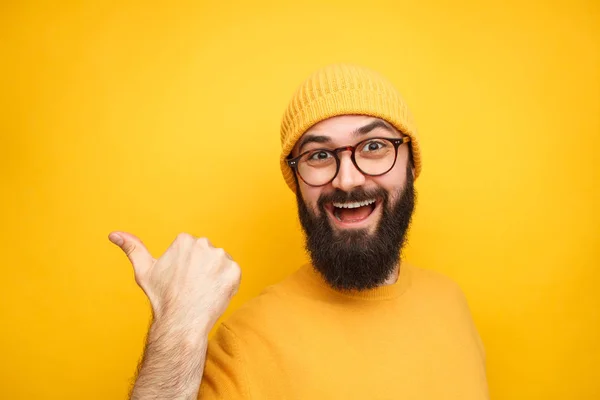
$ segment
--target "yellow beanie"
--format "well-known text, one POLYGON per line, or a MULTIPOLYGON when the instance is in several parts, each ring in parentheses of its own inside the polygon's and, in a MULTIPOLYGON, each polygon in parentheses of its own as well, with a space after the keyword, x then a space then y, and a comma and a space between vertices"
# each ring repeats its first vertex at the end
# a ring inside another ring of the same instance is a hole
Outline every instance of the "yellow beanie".
POLYGON ((350 64, 337 64, 327 66, 315 72, 306 79, 294 94, 284 114, 281 125, 281 147, 280 166, 286 183, 295 192, 295 182, 292 169, 287 165, 286 160, 298 140, 310 127, 321 121, 331 117, 343 115, 365 115, 384 119, 405 135, 410 136, 416 178, 421 172, 421 157, 415 124, 406 104, 397 90, 387 79, 378 73, 364 67, 350 64))

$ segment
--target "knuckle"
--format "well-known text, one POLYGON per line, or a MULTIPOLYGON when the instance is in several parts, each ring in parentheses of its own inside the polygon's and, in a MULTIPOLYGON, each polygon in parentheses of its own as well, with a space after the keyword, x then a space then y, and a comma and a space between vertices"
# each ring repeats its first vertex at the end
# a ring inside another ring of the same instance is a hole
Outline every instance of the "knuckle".
POLYGON ((195 240, 196 245, 197 245, 200 247, 206 248, 211 247, 210 241, 205 237, 200 237, 195 240))
POLYGON ((226 252, 223 248, 215 248, 214 251, 219 258, 225 258, 227 257, 227 253, 226 252))
POLYGON ((137 270, 134 270, 134 278, 137 285, 138 283, 138 286, 143 287, 146 281, 146 274, 143 273, 137 270))
POLYGON ((128 256, 130 255, 135 251, 136 247, 135 243, 131 242, 127 243, 123 246, 123 249, 126 255, 128 256))
POLYGON ((218 257, 222 259, 226 259, 232 261, 233 261, 233 259, 231 255, 223 248, 215 248, 215 252, 218 257))
POLYGON ((184 242, 188 241, 193 237, 189 234, 184 232, 178 234, 176 240, 179 242, 184 242))
POLYGON ((229 276, 232 282, 236 283, 236 284, 240 282, 241 278, 241 269, 237 263, 233 262, 229 270, 229 276))
POLYGON ((232 268, 231 277, 229 284, 230 297, 231 297, 236 294, 240 286, 241 278, 241 270, 238 266, 237 268, 232 268))

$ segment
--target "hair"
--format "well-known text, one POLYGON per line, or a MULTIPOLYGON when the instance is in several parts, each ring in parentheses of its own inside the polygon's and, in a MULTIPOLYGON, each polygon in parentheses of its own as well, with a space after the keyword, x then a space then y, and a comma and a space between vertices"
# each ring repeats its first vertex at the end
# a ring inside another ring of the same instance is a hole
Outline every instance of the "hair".
POLYGON ((381 285, 389 276, 400 261, 401 251, 405 243, 415 204, 416 198, 413 182, 413 171, 407 163, 405 185, 399 192, 400 196, 392 202, 391 193, 380 187, 369 189, 358 187, 349 192, 345 192, 338 189, 330 193, 322 193, 317 203, 319 214, 314 213, 304 201, 300 192, 296 192, 299 218, 305 234, 305 247, 310 256, 313 266, 333 288, 340 290, 365 290, 381 285), (381 201, 381 217, 374 232, 369 234, 365 229, 337 231, 333 229, 326 215, 325 204, 335 202, 360 201, 376 198, 381 201))

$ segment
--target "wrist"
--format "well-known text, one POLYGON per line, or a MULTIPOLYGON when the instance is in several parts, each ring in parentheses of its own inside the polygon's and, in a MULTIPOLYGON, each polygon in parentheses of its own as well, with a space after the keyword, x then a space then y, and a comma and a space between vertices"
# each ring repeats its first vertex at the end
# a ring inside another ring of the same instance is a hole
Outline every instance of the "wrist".
POLYGON ((171 343, 181 346, 196 348, 206 346, 208 335, 212 327, 209 323, 201 321, 193 323, 183 323, 173 319, 167 318, 154 318, 149 330, 149 341, 153 342, 167 340, 171 343))

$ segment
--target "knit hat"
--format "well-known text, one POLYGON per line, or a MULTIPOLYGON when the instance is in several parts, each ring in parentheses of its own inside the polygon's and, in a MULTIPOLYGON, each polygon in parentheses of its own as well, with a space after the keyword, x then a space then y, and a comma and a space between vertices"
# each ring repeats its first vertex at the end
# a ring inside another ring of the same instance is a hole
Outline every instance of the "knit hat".
POLYGON ((295 92, 285 112, 281 123, 280 136, 282 150, 280 158, 280 167, 287 185, 295 192, 296 188, 293 170, 287 165, 286 160, 296 143, 307 130, 317 123, 331 117, 343 115, 366 115, 380 118, 388 122, 401 132, 411 138, 410 142, 415 170, 415 179, 421 172, 421 157, 415 124, 406 104, 392 83, 375 71, 360 66, 349 64, 336 64, 327 66, 315 72, 307 78, 295 92))

